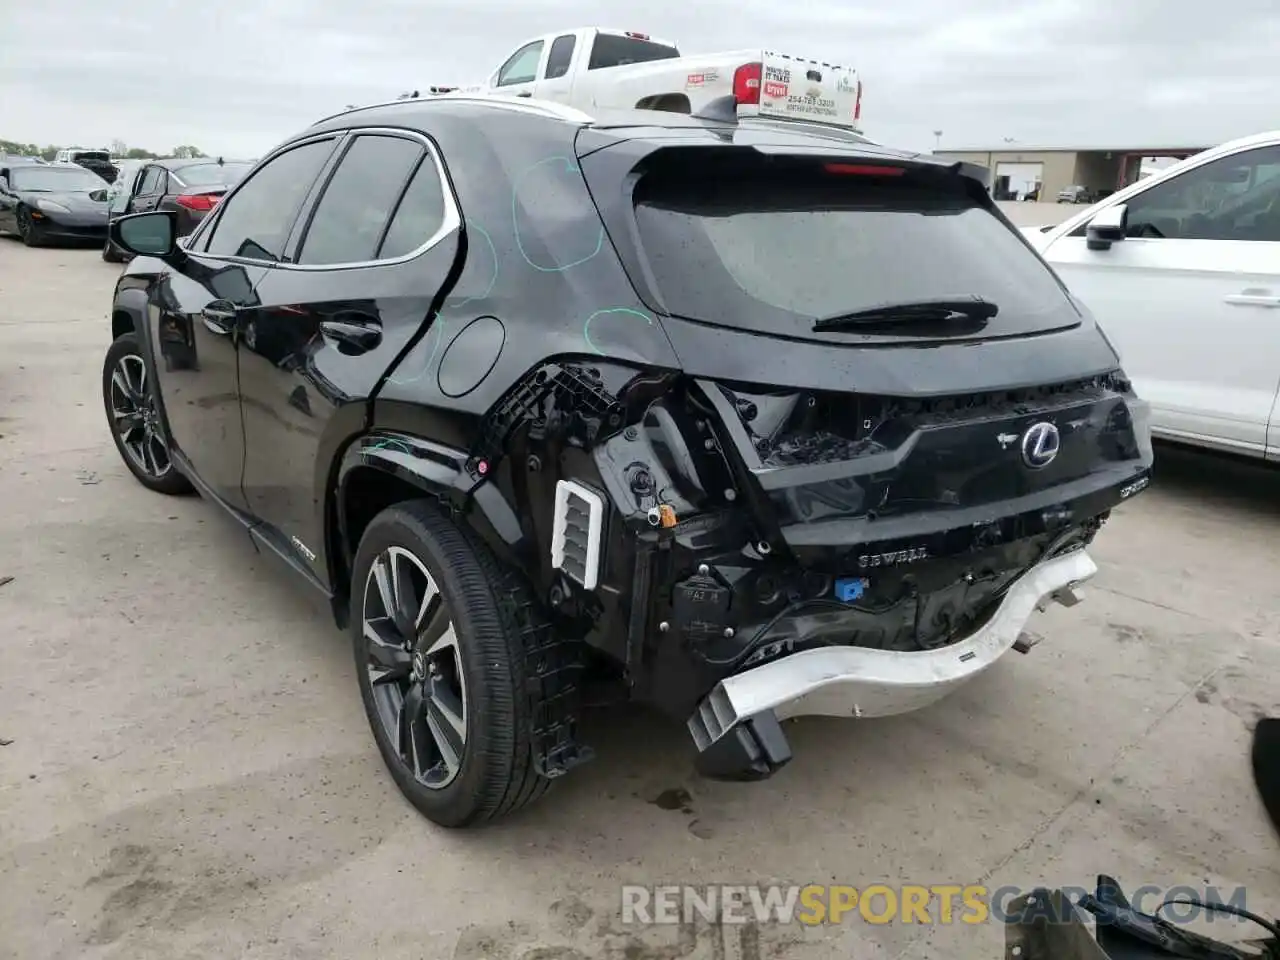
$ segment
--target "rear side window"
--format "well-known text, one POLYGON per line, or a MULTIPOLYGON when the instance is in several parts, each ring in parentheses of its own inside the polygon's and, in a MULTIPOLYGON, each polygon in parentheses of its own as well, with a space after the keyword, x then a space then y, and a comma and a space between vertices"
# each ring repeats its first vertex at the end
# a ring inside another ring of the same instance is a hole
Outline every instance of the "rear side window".
POLYGON ((426 150, 420 143, 406 138, 365 134, 357 138, 345 154, 325 189, 303 239, 297 262, 306 265, 329 265, 373 261, 400 198, 426 150))
POLYGON ((376 256, 379 261, 407 255, 426 243, 440 228, 444 222, 445 208, 444 188, 439 170, 430 154, 424 156, 413 178, 400 201, 376 256))
MULTIPOLYGON (((882 305, 933 299, 983 298, 998 305, 999 311, 976 336, 1020 335, 1079 322, 1059 282, 1019 237, 970 194, 961 178, 873 177, 856 172, 863 168, 803 160, 736 158, 718 163, 699 151, 701 159, 654 171, 640 179, 633 198, 642 247, 668 311, 688 319, 765 333, 811 339, 868 340, 867 332, 814 333, 814 321, 882 305)), ((904 337, 880 326, 873 339, 904 337)))
POLYGON ((280 154, 263 165, 230 198, 223 202, 206 249, 210 254, 276 262, 283 256, 284 248, 304 199, 333 150, 333 139, 308 142, 280 154))
POLYGON ((545 74, 545 79, 554 79, 562 77, 568 73, 571 63, 576 39, 575 35, 569 34, 555 38, 549 51, 545 74))
POLYGON ((234 183, 252 169, 252 163, 202 163, 178 168, 174 173, 186 186, 225 186, 234 183))
POLYGON ((674 47, 622 35, 601 33, 596 36, 592 46, 587 69, 593 70, 666 59, 674 59, 680 56, 679 51, 674 47))

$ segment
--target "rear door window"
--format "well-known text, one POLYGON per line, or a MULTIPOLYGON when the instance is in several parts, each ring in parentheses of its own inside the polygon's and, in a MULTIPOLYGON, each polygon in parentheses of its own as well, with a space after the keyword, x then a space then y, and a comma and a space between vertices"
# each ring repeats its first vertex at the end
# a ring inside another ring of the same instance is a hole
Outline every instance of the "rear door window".
POLYGON ((343 157, 324 191, 302 241, 297 261, 304 265, 331 265, 369 262, 377 259, 377 253, 397 205, 421 159, 430 159, 421 143, 403 137, 364 135, 357 138, 343 157))
POLYGON ((145 171, 137 190, 137 196, 150 196, 159 193, 164 171, 159 166, 148 166, 145 171))
POLYGON ((550 49, 545 70, 545 79, 556 79, 564 76, 569 72, 575 45, 576 38, 574 34, 567 34, 558 37, 554 40, 550 49))
POLYGON ((902 339, 914 336, 905 324, 897 335, 882 323, 875 331, 814 332, 814 321, 887 304, 978 297, 996 304, 1000 312, 979 329, 959 336, 1010 336, 1070 326, 1080 320, 1057 279, 1016 234, 968 192, 962 179, 864 175, 862 166, 775 158, 741 160, 739 151, 720 151, 740 157, 715 163, 708 155, 641 178, 633 196, 642 249, 668 311, 688 319, 768 334, 826 340, 902 339))

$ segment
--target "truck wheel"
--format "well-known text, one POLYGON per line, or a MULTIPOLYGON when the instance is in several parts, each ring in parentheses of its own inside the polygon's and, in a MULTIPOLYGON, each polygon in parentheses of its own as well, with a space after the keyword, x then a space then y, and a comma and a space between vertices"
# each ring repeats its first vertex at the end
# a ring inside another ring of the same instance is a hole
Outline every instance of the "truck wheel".
POLYGON ((546 625, 520 580, 502 567, 484 545, 453 523, 431 502, 409 500, 386 509, 373 519, 361 538, 353 569, 351 629, 361 696, 380 753, 398 787, 418 810, 439 826, 462 827, 503 816, 544 795, 552 782, 535 771, 533 749, 534 708, 525 685, 525 642, 546 625))

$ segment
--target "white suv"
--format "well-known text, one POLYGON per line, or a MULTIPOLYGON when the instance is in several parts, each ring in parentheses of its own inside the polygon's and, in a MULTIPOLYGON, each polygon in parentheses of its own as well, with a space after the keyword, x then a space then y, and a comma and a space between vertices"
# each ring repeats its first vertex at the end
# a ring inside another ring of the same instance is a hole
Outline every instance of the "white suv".
POLYGON ((1153 433, 1163 438, 1269 458, 1280 458, 1280 410, 1276 409, 1280 379, 1280 135, 1279 131, 1233 141, 1191 157, 1159 174, 1136 183, 1054 227, 1027 228, 1022 232, 1052 265, 1076 297, 1089 307, 1118 351, 1139 395, 1151 403, 1153 433))

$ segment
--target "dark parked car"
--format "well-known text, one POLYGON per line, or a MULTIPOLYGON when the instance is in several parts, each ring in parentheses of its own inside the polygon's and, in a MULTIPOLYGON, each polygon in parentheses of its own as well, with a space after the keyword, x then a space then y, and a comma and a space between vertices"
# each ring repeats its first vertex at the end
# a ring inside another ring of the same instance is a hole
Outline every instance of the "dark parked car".
POLYGON ((90 240, 102 242, 107 234, 106 183, 95 173, 75 164, 24 164, 0 168, 0 232, 16 233, 28 247, 69 240, 90 240))
POLYGON ((72 147, 58 151, 54 158, 55 162, 76 164, 97 174, 109 184, 114 180, 117 174, 117 167, 113 164, 109 151, 77 147, 72 147))
POLYGON ((583 684, 602 680, 687 722, 703 774, 733 778, 768 777, 791 757, 779 719, 806 713, 858 717, 904 713, 938 699, 1030 640, 1022 629, 1038 605, 1076 603, 1075 585, 1097 572, 1085 549, 1113 507, 1146 487, 1152 456, 1147 418, 1104 335, 986 195, 983 171, 784 121, 734 120, 730 104, 698 117, 643 110, 594 119, 556 104, 448 97, 360 108, 319 122, 272 152, 179 247, 175 212, 129 215, 111 225, 116 242, 138 254, 117 282, 102 382, 106 413, 123 460, 143 485, 166 494, 196 489, 331 601, 337 623, 349 626, 361 694, 377 746, 401 791, 434 822, 457 827, 514 811, 590 755, 576 723, 583 684))
MULTIPOLYGON (((230 187, 252 168, 253 163, 242 161, 225 161, 221 159, 200 158, 196 159, 162 159, 147 163, 132 176, 127 195, 112 202, 112 219, 127 213, 167 210, 176 212, 178 237, 188 235, 213 208, 230 187)), ((124 259, 125 255, 108 238, 103 249, 103 260, 114 262, 124 259)))
POLYGON ((1090 188, 1078 185, 1073 185, 1061 189, 1057 196, 1057 203, 1084 204, 1092 204, 1104 199, 1114 193, 1114 189, 1100 188, 1090 188))

